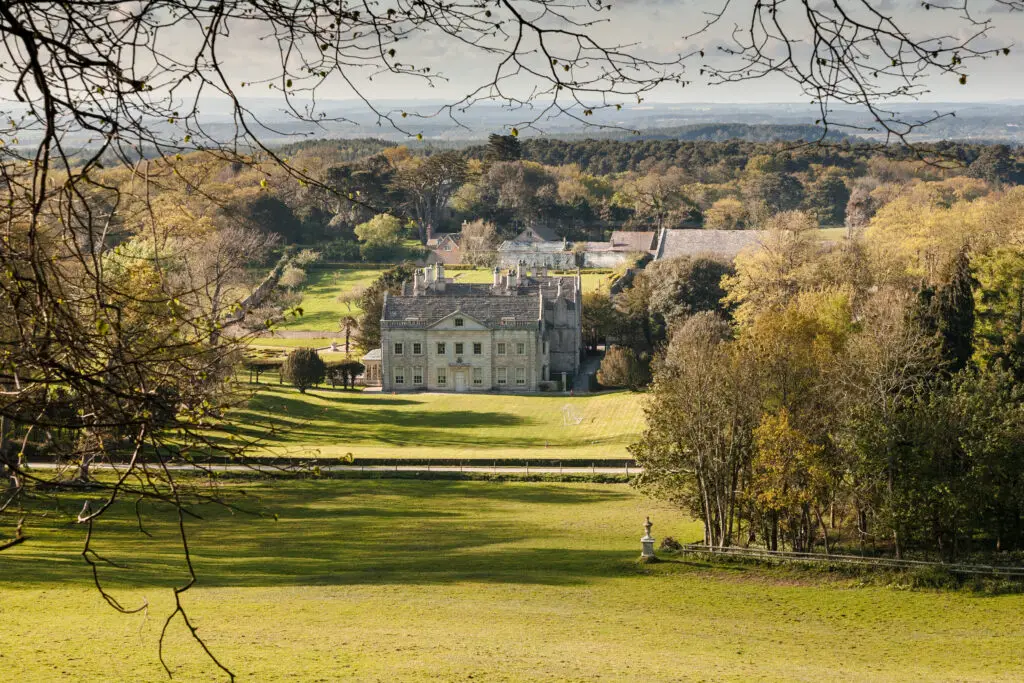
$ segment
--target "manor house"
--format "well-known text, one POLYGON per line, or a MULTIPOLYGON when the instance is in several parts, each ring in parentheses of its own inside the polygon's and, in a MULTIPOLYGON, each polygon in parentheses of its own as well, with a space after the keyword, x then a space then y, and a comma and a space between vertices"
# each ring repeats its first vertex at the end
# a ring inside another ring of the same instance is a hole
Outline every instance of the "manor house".
POLYGON ((408 391, 419 390, 464 392, 481 391, 533 392, 557 387, 563 373, 572 376, 578 371, 582 346, 581 313, 581 276, 551 277, 543 267, 528 273, 524 263, 506 272, 494 268, 492 283, 461 283, 445 276, 443 263, 415 271, 413 281, 404 283, 401 295, 386 294, 381 323, 381 383, 384 391, 408 391))

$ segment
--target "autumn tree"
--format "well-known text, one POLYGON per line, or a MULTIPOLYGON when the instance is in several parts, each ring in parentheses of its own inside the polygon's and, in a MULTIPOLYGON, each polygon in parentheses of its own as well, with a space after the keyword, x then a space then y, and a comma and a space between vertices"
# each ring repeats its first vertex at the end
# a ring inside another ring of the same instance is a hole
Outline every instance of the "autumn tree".
POLYGON ((597 380, 603 386, 613 388, 627 388, 635 390, 645 385, 649 380, 649 371, 644 363, 631 348, 613 345, 605 353, 597 373, 597 380))

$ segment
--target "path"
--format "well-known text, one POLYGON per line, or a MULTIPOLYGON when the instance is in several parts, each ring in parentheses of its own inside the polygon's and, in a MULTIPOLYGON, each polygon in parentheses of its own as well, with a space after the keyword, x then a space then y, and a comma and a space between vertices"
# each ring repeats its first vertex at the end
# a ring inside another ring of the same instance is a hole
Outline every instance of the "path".
POLYGON ((589 387, 588 376, 591 374, 596 374, 604 355, 604 351, 601 347, 599 354, 587 355, 584 357, 579 370, 574 379, 574 393, 578 395, 580 394, 589 393, 589 387))
MULTIPOLYGON (((264 472, 270 474, 284 472, 307 471, 316 466, 323 472, 451 472, 474 473, 519 474, 576 474, 633 475, 641 472, 642 468, 626 464, 617 467, 577 466, 502 466, 477 464, 455 465, 404 465, 400 464, 376 465, 361 465, 317 464, 313 460, 303 466, 276 466, 254 463, 250 465, 228 464, 216 464, 199 466, 183 465, 168 465, 169 470, 184 471, 204 468, 211 471, 230 472, 264 472)), ((55 463, 29 463, 29 469, 57 469, 55 463)), ((91 470, 121 470, 121 467, 107 464, 92 465, 91 470)))

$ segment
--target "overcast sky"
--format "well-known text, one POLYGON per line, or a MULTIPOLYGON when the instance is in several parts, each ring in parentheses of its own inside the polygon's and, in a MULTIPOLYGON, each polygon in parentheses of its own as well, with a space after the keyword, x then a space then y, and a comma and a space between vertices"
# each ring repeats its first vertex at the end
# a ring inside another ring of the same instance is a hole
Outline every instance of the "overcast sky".
MULTIPOLYGON (((636 43, 641 55, 664 58, 702 48, 715 64, 724 64, 716 47, 730 44, 729 34, 735 24, 748 21, 752 0, 734 0, 730 11, 715 29, 686 41, 683 37, 701 25, 705 11, 714 7, 706 0, 619 0, 610 11, 600 13, 608 20, 591 30, 604 43, 636 43)), ((1024 15, 1007 13, 991 0, 985 0, 971 10, 994 20, 994 27, 979 46, 989 48, 1012 46, 1011 55, 968 64, 969 84, 961 86, 953 76, 934 77, 926 82, 930 91, 922 97, 924 101, 989 101, 1024 100, 1024 46, 1014 45, 1015 37, 1024 36, 1024 15)), ((433 73, 442 73, 449 79, 430 88, 413 79, 378 77, 371 82, 362 75, 353 78, 369 97, 391 100, 452 99, 464 95, 470 86, 488 81, 493 70, 493 62, 450 38, 440 40, 435 37, 402 43, 400 56, 418 66, 430 66, 433 73)), ((709 86, 699 72, 701 59, 688 61, 688 76, 693 82, 685 88, 667 85, 648 97, 648 101, 673 102, 808 102, 796 85, 780 77, 739 84, 709 86)), ((975 29, 952 12, 923 9, 920 0, 869 0, 872 6, 893 15, 900 24, 919 38, 949 33, 962 37, 975 29)), ((280 69, 277 51, 250 31, 239 31, 223 66, 237 80, 253 80, 275 73, 280 69)), ((349 99, 354 93, 337 78, 320 91, 321 97, 349 99)), ((799 17, 800 5, 796 0, 787 0, 787 7, 799 17)), ((857 5, 853 0, 848 0, 845 5, 857 5)))

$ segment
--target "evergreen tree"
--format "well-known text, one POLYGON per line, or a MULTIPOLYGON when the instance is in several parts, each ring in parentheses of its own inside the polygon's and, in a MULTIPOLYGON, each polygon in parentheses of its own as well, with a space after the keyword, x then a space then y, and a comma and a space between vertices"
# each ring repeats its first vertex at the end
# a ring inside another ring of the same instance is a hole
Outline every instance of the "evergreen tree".
POLYGON ((949 283, 939 288, 934 299, 936 331, 940 338, 942 355, 950 372, 954 373, 966 367, 973 353, 973 341, 975 318, 973 290, 974 280, 971 273, 969 256, 964 248, 954 260, 952 275, 949 283))
POLYGON ((522 149, 518 138, 512 135, 490 134, 485 150, 484 155, 485 160, 490 161, 516 161, 522 158, 522 149))
POLYGON ((297 348, 289 354, 281 369, 284 379, 295 386, 303 394, 309 388, 323 382, 326 376, 326 365, 314 348, 297 348))

